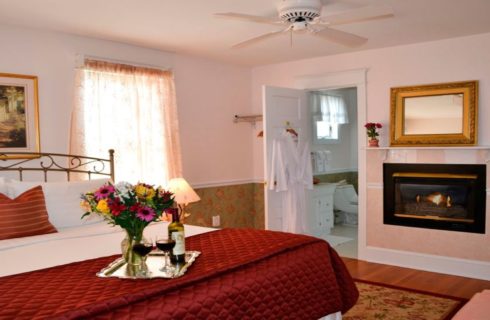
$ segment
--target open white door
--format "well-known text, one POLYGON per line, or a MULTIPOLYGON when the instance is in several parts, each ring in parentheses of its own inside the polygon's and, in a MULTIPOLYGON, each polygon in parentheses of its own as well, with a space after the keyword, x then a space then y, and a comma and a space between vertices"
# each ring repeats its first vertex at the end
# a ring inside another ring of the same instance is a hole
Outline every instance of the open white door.
MULTIPOLYGON (((269 181, 272 158, 272 142, 276 137, 284 132, 288 126, 297 132, 299 140, 311 141, 311 134, 309 128, 309 116, 306 91, 302 90, 264 86, 263 91, 264 139, 264 156, 266 189, 265 194, 265 229, 282 231, 282 206, 280 194, 275 191, 269 190, 269 186, 275 181, 269 181)), ((305 211, 305 220, 309 214, 305 211)), ((307 204, 309 203, 307 198, 307 204)))

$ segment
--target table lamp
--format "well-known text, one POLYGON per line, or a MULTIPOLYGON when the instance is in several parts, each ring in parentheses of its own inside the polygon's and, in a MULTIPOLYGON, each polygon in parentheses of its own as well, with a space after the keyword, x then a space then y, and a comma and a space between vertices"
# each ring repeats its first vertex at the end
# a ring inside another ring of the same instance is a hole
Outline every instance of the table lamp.
POLYGON ((185 212, 185 208, 189 203, 196 202, 201 199, 184 178, 174 178, 169 181, 168 186, 168 190, 174 194, 174 200, 178 205, 180 211, 179 216, 181 222, 184 222, 185 217, 190 215, 185 212))

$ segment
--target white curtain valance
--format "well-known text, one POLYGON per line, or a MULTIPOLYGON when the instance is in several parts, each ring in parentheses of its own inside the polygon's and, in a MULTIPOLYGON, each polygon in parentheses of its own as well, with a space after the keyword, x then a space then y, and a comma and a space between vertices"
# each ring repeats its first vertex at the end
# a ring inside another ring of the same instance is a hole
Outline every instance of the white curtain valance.
POLYGON ((324 121, 330 123, 340 124, 344 124, 349 123, 348 116, 347 108, 345 102, 343 98, 339 96, 329 95, 321 93, 312 93, 311 97, 312 97, 314 109, 314 117, 316 121, 324 121))

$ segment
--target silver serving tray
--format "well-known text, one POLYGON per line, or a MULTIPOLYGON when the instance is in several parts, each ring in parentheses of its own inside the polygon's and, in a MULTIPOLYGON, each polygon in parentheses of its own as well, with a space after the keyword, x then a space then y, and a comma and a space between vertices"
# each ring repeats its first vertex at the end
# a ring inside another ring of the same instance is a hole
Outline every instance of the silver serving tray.
POLYGON ((176 270, 172 273, 165 273, 160 270, 164 262, 164 256, 162 251, 158 250, 154 250, 147 256, 146 263, 139 266, 128 265, 125 261, 123 257, 117 259, 111 263, 106 267, 99 271, 96 275, 103 278, 114 277, 125 279, 137 279, 170 278, 177 278, 185 274, 189 266, 191 266, 200 253, 199 251, 186 251, 185 256, 185 263, 174 265, 176 270))

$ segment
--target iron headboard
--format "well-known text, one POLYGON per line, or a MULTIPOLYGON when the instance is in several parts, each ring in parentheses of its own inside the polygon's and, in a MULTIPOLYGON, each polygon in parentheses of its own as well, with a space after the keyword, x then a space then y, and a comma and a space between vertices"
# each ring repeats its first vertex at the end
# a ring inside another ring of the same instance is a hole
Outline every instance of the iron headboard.
POLYGON ((0 152, 0 172, 7 171, 17 171, 19 175, 19 180, 23 181, 23 177, 24 172, 44 172, 44 181, 47 182, 48 178, 48 172, 62 172, 66 173, 67 182, 71 180, 71 174, 87 175, 90 181, 94 176, 103 176, 110 177, 112 181, 115 181, 114 162, 114 149, 109 149, 109 159, 90 157, 85 156, 51 153, 10 152, 0 152))

